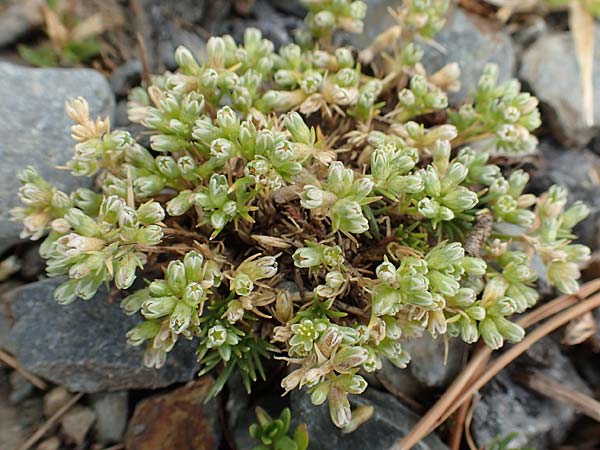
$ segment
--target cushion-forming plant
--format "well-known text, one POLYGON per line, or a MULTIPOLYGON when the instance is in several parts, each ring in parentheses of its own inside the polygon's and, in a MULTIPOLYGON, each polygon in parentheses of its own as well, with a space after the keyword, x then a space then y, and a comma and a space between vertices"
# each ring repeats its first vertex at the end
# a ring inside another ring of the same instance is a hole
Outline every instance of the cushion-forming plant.
POLYGON ((219 393, 232 371, 238 370, 246 387, 265 375, 261 361, 272 356, 291 367, 281 384, 285 392, 307 387, 314 405, 328 402, 332 421, 341 428, 352 421, 348 394, 361 394, 368 385, 363 375, 380 369, 385 358, 402 369, 411 361, 401 342, 427 334, 457 336, 471 344, 481 339, 493 349, 522 339, 525 331, 510 318, 537 303, 536 278, 541 277, 564 294, 577 290, 580 264, 589 258, 589 248, 573 243, 572 228, 589 213, 581 202, 567 207, 567 190, 556 185, 539 197, 527 192, 528 174, 514 166, 520 156, 535 152, 537 140, 530 132, 540 125, 537 99, 521 91, 517 80, 499 81, 497 67, 488 64, 467 104, 449 106, 447 93, 459 87, 459 67, 452 63, 429 75, 420 62, 424 46, 444 24, 447 0, 407 0, 392 14, 397 23, 362 51, 336 45, 335 29, 361 33, 366 5, 358 0, 304 0, 309 12, 295 42, 277 50, 257 29, 248 28, 240 45, 230 36, 209 38, 204 55, 195 56, 183 46, 176 50, 177 71, 152 78, 151 85, 133 89, 129 101, 129 120, 145 127, 150 147, 145 147, 126 130, 111 130, 108 118, 91 118, 86 101, 80 98, 67 103, 67 113, 74 121, 75 156, 65 165, 75 176, 94 177, 97 188, 62 193, 30 167, 21 174, 20 206, 12 212, 24 225, 23 237, 44 238, 41 248, 49 276, 68 276, 54 294, 60 304, 91 299, 101 286, 111 284, 128 292, 121 304, 124 313, 144 319, 126 335, 132 346, 146 345, 144 361, 148 366, 161 367, 177 341, 192 339, 197 343, 201 375, 219 368, 212 394, 219 393))

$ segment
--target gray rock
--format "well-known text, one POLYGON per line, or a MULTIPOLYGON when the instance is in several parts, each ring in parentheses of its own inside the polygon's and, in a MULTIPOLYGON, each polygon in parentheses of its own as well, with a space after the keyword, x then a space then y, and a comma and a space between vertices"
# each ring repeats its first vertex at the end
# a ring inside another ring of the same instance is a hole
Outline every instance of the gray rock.
POLYGON ((600 187, 600 157, 590 151, 562 148, 549 141, 542 141, 539 146, 541 158, 540 174, 534 177, 530 188, 540 194, 554 184, 563 186, 569 189, 569 204, 577 200, 582 201, 590 208, 591 212, 590 216, 575 228, 575 232, 578 236, 580 241, 594 249, 600 247, 600 198, 598 194, 600 187))
MULTIPOLYGON (((462 103, 470 93, 475 90, 485 64, 490 63, 495 63, 499 65, 499 75, 501 80, 511 77, 515 70, 515 53, 510 36, 490 22, 479 17, 468 13, 459 8, 455 8, 447 13, 447 21, 445 27, 434 37, 435 41, 445 48, 446 52, 423 43, 424 54, 423 63, 429 73, 433 73, 449 63, 456 62, 461 66, 461 90, 449 95, 451 103, 462 103)), ((396 0, 374 0, 369 2, 367 14, 364 21, 365 25, 363 33, 347 36, 351 43, 358 48, 364 48, 371 44, 374 38, 395 23, 387 11, 388 7, 398 8, 400 2, 396 0)))
POLYGON ((534 393, 512 380, 511 374, 533 369, 554 380, 588 394, 590 390, 569 361, 561 352, 559 346, 550 338, 545 338, 530 348, 523 357, 519 358, 515 364, 502 372, 481 391, 482 396, 475 409, 471 429, 479 447, 485 447, 496 435, 504 436, 510 433, 518 433, 512 444, 515 448, 528 447, 539 449, 553 448, 564 438, 570 427, 576 420, 577 414, 573 407, 534 393))
POLYGON ((72 442, 78 446, 82 446, 86 439, 88 433, 96 419, 94 412, 89 408, 79 405, 77 405, 69 410, 61 419, 61 430, 69 442, 72 442))
POLYGON ((27 68, 7 63, 0 63, 0 156, 2 163, 0 167, 0 253, 18 241, 21 228, 19 224, 10 221, 9 210, 18 203, 16 193, 20 185, 15 174, 29 165, 35 166, 42 175, 63 190, 69 191, 77 187, 90 184, 90 178, 74 178, 67 171, 55 169, 59 165, 63 165, 70 157, 74 143, 70 135, 71 122, 64 110, 65 101, 80 96, 85 97, 89 103, 92 116, 112 114, 114 103, 113 95, 107 82, 101 74, 93 70, 85 69, 37 69, 27 68))
POLYGON ((13 2, 4 10, 0 14, 0 47, 6 46, 14 42, 18 39, 42 24, 43 21, 39 6, 42 2, 39 0, 18 0, 13 2))
POLYGON ((96 416, 96 421, 93 427, 95 441, 105 444, 115 443, 121 441, 125 432, 129 412, 128 407, 128 391, 116 391, 118 392, 99 393, 90 395, 90 404, 96 416))
POLYGON ((11 301, 15 322, 9 337, 14 343, 16 356, 26 369, 57 384, 66 385, 71 391, 94 392, 110 390, 155 388, 190 380, 194 377, 196 370, 195 346, 189 341, 181 341, 169 356, 164 367, 159 370, 145 368, 142 361, 143 349, 129 346, 125 338, 126 332, 138 322, 139 318, 126 316, 121 312, 118 299, 110 303, 105 292, 100 292, 90 301, 78 301, 68 306, 61 306, 54 301, 52 295, 61 280, 52 279, 30 284, 14 291, 11 301))
POLYGON ((445 341, 443 337, 434 340, 428 333, 423 337, 405 342, 403 345, 411 356, 411 361, 408 368, 414 378, 426 388, 442 388, 451 382, 463 366, 467 352, 467 345, 459 339, 453 338, 448 338, 448 358, 445 362, 445 341))
POLYGON ((431 46, 424 46, 425 53, 422 61, 429 73, 433 73, 449 63, 455 62, 459 64, 461 72, 461 87, 459 91, 449 95, 450 102, 454 104, 460 104, 465 100, 475 91, 479 79, 486 64, 493 63, 499 65, 499 80, 505 80, 513 76, 515 72, 515 53, 510 36, 489 21, 477 16, 465 12, 459 7, 448 13, 446 26, 433 38, 446 49, 446 54, 431 46))
MULTIPOLYGON (((292 428, 298 423, 306 423, 309 429, 311 450, 355 450, 359 449, 380 450, 390 450, 396 440, 406 435, 417 422, 419 417, 391 395, 370 388, 360 396, 350 396, 350 401, 353 408, 357 406, 366 404, 374 406, 375 411, 371 419, 363 424, 354 432, 350 434, 343 434, 331 423, 327 404, 316 406, 312 405, 309 395, 304 391, 293 391, 291 399, 291 406, 293 421, 292 428)), ((430 434, 412 449, 419 450, 447 450, 448 448, 436 434, 430 434)))
POLYGON ((22 283, 12 280, 0 284, 0 348, 6 350, 11 353, 14 353, 14 344, 10 337, 10 331, 14 322, 11 309, 9 306, 8 295, 12 290, 20 286, 22 283))
POLYGON ((445 364, 444 358, 445 352, 444 338, 434 339, 426 335, 421 338, 403 342, 403 346, 411 356, 411 361, 407 368, 403 369, 398 368, 384 358, 382 369, 373 376, 369 376, 369 384, 374 385, 382 384, 382 387, 402 393, 408 397, 416 400, 421 396, 426 396, 449 385, 463 366, 466 358, 468 347, 460 339, 449 338, 448 359, 445 364))
MULTIPOLYGON (((547 34, 540 38, 523 53, 520 77, 529 84, 534 93, 548 109, 548 118, 555 136, 565 145, 585 146, 594 136, 599 128, 586 125, 583 114, 582 99, 579 70, 572 35, 568 32, 556 32, 547 34)), ((594 98, 594 124, 600 124, 600 96, 598 92, 600 84, 600 25, 596 22, 594 35, 595 53, 593 66, 594 98)))
POLYGON ((13 371, 9 376, 9 380, 11 387, 11 391, 9 397, 9 402, 14 405, 16 405, 20 403, 24 400, 31 396, 34 391, 34 386, 25 378, 17 371, 13 371))

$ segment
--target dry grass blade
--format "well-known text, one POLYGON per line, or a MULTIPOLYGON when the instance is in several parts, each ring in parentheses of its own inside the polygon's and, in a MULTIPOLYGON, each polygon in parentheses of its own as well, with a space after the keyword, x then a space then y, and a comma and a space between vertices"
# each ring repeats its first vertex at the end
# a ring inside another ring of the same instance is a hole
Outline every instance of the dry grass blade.
POLYGON ((460 450, 463 435, 463 431, 466 425, 466 420, 470 405, 469 400, 460 407, 454 419, 454 423, 450 432, 449 442, 449 446, 451 450, 460 450))
POLYGON ((520 374, 515 378, 531 389, 547 397, 569 404, 573 406, 582 413, 600 423, 600 402, 583 393, 550 378, 538 372, 520 374))
MULTIPOLYGON (((403 450, 410 449, 437 427, 470 397, 476 389, 472 390, 468 395, 461 395, 467 387, 476 377, 481 378, 486 371, 485 367, 493 351, 488 347, 481 347, 475 353, 468 364, 462 371, 440 399, 436 403, 404 438, 395 443, 393 450, 403 450), (460 401, 456 401, 460 397, 460 401)), ((559 312, 572 305, 588 307, 589 303, 576 305, 583 299, 600 290, 600 279, 596 279, 583 285, 575 295, 563 295, 546 304, 539 307, 519 320, 519 324, 525 328, 529 327, 559 312)), ((572 317, 576 317, 594 308, 589 308, 572 317)), ((526 339, 531 338, 527 335, 526 339)))
POLYGON ((580 344, 586 341, 596 334, 597 330, 596 322, 592 312, 589 312, 577 318, 570 322, 565 329, 565 332, 561 341, 563 344, 572 346, 580 344))
POLYGON ((594 103, 593 80, 594 39, 594 19, 591 13, 587 11, 579 0, 572 0, 570 4, 569 26, 574 39, 576 54, 580 71, 580 79, 583 102, 582 106, 583 110, 584 119, 587 126, 592 126, 594 123, 594 103))
POLYGON ((78 393, 67 403, 62 407, 41 426, 18 450, 28 450, 40 440, 60 419, 66 412, 70 409, 83 397, 84 393, 78 393))
POLYGON ((40 378, 32 374, 22 367, 20 363, 13 357, 4 351, 0 349, 0 360, 18 372, 27 380, 36 387, 41 390, 47 390, 47 384, 40 378))
POLYGON ((547 335, 584 313, 600 307, 600 294, 597 294, 558 314, 541 325, 530 333, 519 343, 512 347, 493 361, 486 369, 482 376, 469 385, 468 389, 457 399, 455 404, 446 412, 442 418, 443 421, 452 414, 461 404, 469 399, 476 391, 480 389, 486 384, 498 373, 514 360, 522 354, 535 343, 547 335))

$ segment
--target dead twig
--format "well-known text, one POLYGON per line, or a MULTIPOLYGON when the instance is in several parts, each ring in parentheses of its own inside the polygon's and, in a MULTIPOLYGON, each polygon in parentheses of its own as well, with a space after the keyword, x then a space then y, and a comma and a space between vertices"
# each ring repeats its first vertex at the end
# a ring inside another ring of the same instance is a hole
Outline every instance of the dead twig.
POLYGON ((69 410, 83 397, 84 393, 78 393, 45 422, 18 450, 28 450, 40 440, 58 421, 69 410))
POLYGON ((528 373, 516 374, 515 378, 529 388, 545 396, 573 406, 579 411, 594 420, 600 423, 600 402, 581 392, 544 375, 538 371, 528 373))
POLYGON ((37 388, 41 390, 47 390, 48 387, 46 383, 40 378, 26 370, 15 358, 6 352, 0 349, 0 361, 4 362, 7 365, 15 370, 20 374, 28 381, 37 388))
POLYGON ((139 50, 143 70, 142 77, 144 84, 147 88, 151 86, 150 73, 150 68, 148 60, 148 55, 147 51, 142 34, 139 31, 136 35, 136 39, 139 50))

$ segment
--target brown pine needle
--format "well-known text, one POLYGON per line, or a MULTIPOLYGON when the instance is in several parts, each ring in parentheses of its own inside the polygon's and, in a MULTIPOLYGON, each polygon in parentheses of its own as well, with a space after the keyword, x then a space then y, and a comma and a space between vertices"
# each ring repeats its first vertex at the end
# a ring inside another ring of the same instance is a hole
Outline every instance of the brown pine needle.
POLYGON ((449 440, 449 446, 451 450, 460 450, 463 435, 463 431, 465 427, 465 422, 471 401, 467 401, 460 407, 454 419, 454 423, 451 430, 449 440))
POLYGON ((20 374, 28 381, 37 388, 41 390, 46 390, 48 386, 42 379, 33 374, 28 371, 12 356, 6 352, 0 349, 0 361, 4 362, 7 365, 15 370, 20 374))
MULTIPOLYGON (((485 367, 493 351, 488 347, 481 347, 473 356, 468 364, 434 406, 429 410, 406 436, 396 442, 392 450, 406 450, 412 447, 436 428, 479 388, 471 390, 466 386, 475 384, 474 378, 482 379, 489 370, 485 367), (468 395, 464 394, 465 389, 472 392, 468 395)), ((529 327, 559 312, 572 305, 577 304, 572 308, 578 308, 576 313, 582 306, 584 310, 574 316, 574 318, 595 307, 590 307, 589 300, 584 303, 576 304, 581 300, 600 290, 600 279, 596 279, 583 285, 575 295, 563 295, 548 303, 539 307, 521 319, 518 323, 525 328, 529 327)), ((520 349, 519 345, 530 341, 531 335, 526 337, 524 341, 511 349, 520 349)), ((531 334, 536 333, 534 337, 546 328, 540 327, 531 334)))
POLYGON ((40 440, 60 419, 65 413, 69 410, 83 397, 84 393, 78 393, 45 422, 18 450, 28 450, 40 440))
POLYGON ((486 369, 482 376, 469 385, 468 389, 457 399, 455 404, 446 412, 442 418, 444 420, 456 410, 460 405, 471 397, 473 393, 480 389, 486 384, 498 373, 519 356, 539 340, 567 323, 571 320, 590 310, 600 307, 600 294, 597 294, 592 297, 558 314, 541 325, 529 334, 520 342, 512 347, 493 361, 486 369))
POLYGON ((586 10, 582 2, 578 0, 572 0, 570 3, 569 26, 573 37, 580 74, 580 80, 583 105, 582 106, 584 121, 587 126, 594 126, 594 101, 593 78, 594 48, 594 18, 590 12, 586 10))
POLYGON ((600 402, 577 390, 563 384, 536 371, 531 373, 517 374, 515 378, 529 388, 545 396, 571 405, 579 411, 594 420, 600 423, 600 402))

